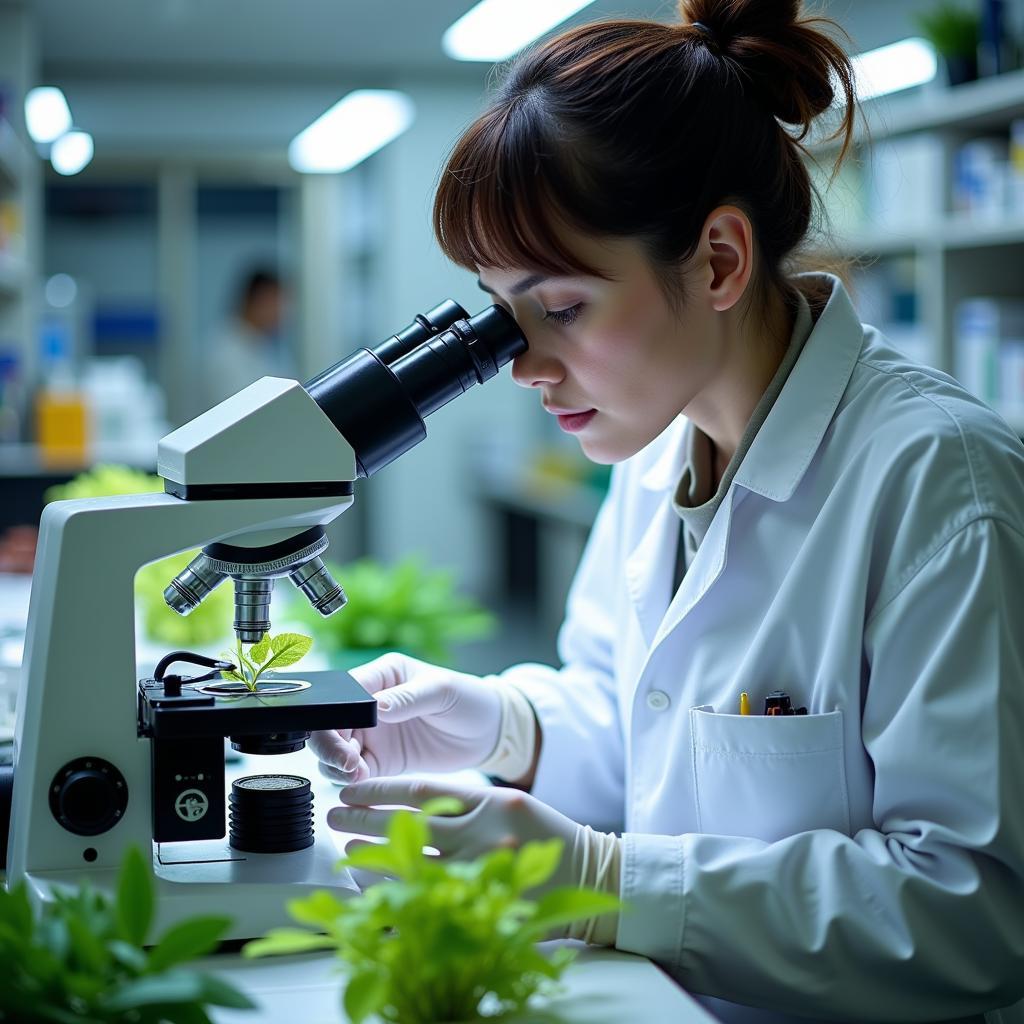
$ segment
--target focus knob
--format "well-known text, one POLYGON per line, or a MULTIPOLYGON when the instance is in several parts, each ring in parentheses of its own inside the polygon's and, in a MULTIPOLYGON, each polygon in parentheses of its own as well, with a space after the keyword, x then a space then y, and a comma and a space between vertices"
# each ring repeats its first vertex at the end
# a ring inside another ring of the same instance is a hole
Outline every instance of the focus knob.
POLYGON ((121 819, 127 806, 128 790, 124 777, 114 765, 98 757, 82 757, 69 762, 56 773, 50 788, 49 800, 51 812, 64 829, 79 835, 97 835, 109 830, 121 819))

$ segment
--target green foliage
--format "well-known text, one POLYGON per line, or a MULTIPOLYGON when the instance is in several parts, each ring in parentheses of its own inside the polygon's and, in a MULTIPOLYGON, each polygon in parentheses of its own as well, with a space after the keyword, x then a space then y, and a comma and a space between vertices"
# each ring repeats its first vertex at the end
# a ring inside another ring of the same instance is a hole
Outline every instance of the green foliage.
POLYGON ((918 13, 915 17, 915 21, 924 36, 943 57, 964 56, 973 57, 977 52, 980 30, 980 20, 976 10, 964 7, 957 3, 944 0, 930 10, 918 13))
MULTIPOLYGON (((140 569, 135 578, 135 596, 145 635, 152 641, 176 647, 192 647, 208 645, 224 639, 228 635, 233 615, 233 597, 230 585, 220 586, 185 618, 168 608, 163 598, 163 592, 169 581, 189 564, 198 552, 194 550, 159 560, 140 569)), ((129 467, 113 464, 100 464, 65 484, 53 486, 46 491, 46 501, 64 500, 159 492, 163 490, 162 478, 129 467)))
POLYGON ((522 1013, 534 995, 548 995, 574 954, 563 948, 547 959, 535 945, 558 926, 618 909, 621 903, 610 895, 582 889, 556 888, 533 900, 524 894, 550 879, 563 852, 561 839, 528 843, 518 850, 503 847, 469 862, 448 861, 424 854, 423 847, 430 843, 426 815, 459 813, 459 803, 448 799, 428 803, 421 812, 397 811, 391 819, 387 843, 362 846, 339 863, 389 876, 357 896, 342 901, 324 890, 288 903, 292 918, 311 929, 279 929, 244 947, 246 957, 333 948, 348 966, 343 1008, 353 1024, 360 1024, 373 1014, 391 1024, 416 1024, 483 1019, 482 1013, 522 1013))
POLYGON ((258 643, 251 645, 246 654, 241 639, 236 640, 235 650, 224 652, 224 658, 236 664, 241 671, 226 671, 221 673, 223 677, 245 683, 250 691, 256 691, 260 678, 267 670, 284 668, 296 663, 309 652, 313 642, 311 637, 295 633, 282 633, 272 637, 268 631, 258 643))
POLYGON ((205 1007, 253 1008, 253 1004, 245 995, 213 976, 181 967, 186 961, 212 951, 231 922, 221 916, 195 917, 167 929, 149 951, 144 947, 153 922, 154 898, 149 868, 137 847, 129 850, 122 865, 114 900, 84 883, 80 888, 60 893, 35 916, 23 883, 8 892, 0 886, 0 961, 4 966, 4 981, 0 989, 0 1020, 28 1024, 211 1024, 205 1007))
POLYGON ((328 652, 355 649, 399 649, 415 656, 441 662, 449 660, 451 643, 487 636, 494 628, 495 618, 470 598, 456 593, 453 574, 446 570, 427 570, 418 558, 410 556, 389 567, 370 559, 363 559, 344 566, 330 565, 331 573, 343 584, 349 600, 342 610, 325 619, 312 609, 304 599, 298 596, 288 612, 308 628, 328 652))

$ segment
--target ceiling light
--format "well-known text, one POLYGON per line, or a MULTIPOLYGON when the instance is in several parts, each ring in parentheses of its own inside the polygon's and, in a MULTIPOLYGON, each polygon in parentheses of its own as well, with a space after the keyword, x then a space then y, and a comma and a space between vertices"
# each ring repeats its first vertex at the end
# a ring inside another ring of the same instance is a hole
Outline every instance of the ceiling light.
POLYGON ((858 98, 862 101, 923 84, 933 79, 938 68, 934 50, 923 38, 908 38, 852 57, 856 77, 858 98))
POLYGON ((42 144, 50 143, 68 131, 72 125, 71 113, 62 91, 55 87, 36 87, 29 91, 25 99, 25 116, 28 131, 34 142, 42 144))
POLYGON ((295 170, 306 173, 329 173, 346 171, 402 134, 414 120, 414 107, 408 96, 398 91, 382 90, 356 90, 339 101, 294 138, 289 145, 289 162, 295 170))
POLYGON ((93 138, 89 133, 75 130, 65 133, 53 143, 50 152, 50 159, 54 170, 63 175, 69 176, 79 173, 92 159, 94 152, 93 138))
POLYGON ((531 42, 590 4, 594 0, 481 0, 447 29, 442 40, 443 50, 453 59, 468 61, 498 61, 510 57, 531 42))

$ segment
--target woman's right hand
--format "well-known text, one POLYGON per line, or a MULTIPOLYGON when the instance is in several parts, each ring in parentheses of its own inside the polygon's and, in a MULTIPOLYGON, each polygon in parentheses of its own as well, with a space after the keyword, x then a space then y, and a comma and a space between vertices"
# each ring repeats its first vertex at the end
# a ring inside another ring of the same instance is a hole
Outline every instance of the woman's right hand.
POLYGON ((347 784, 378 776, 396 775, 409 771, 444 772, 476 767, 487 759, 497 745, 502 722, 502 706, 498 687, 479 677, 435 666, 394 651, 349 672, 378 701, 378 724, 375 728, 315 731, 307 742, 319 759, 321 772, 331 780, 347 784))

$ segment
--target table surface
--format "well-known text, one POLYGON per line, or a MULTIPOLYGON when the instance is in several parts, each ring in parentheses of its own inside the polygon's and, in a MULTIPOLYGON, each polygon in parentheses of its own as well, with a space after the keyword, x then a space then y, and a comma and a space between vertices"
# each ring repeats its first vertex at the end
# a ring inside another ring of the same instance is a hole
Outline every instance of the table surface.
MULTIPOLYGON (((543 943, 542 949, 566 944, 578 947, 577 959, 567 969, 560 982, 564 991, 549 1003, 544 1013, 515 1018, 516 1024, 614 1024, 641 1020, 648 1024, 711 1024, 715 1019, 647 959, 607 948, 587 947, 577 943, 543 943)), ((341 980, 338 961, 329 954, 314 954, 246 961, 239 955, 208 958, 196 966, 216 973, 248 993, 259 1005, 259 1011, 213 1010, 211 1015, 216 1024, 277 1024, 301 1017, 301 1024, 347 1024, 348 1020, 341 1006, 341 980)))

